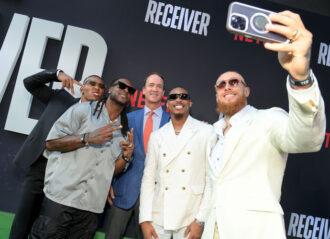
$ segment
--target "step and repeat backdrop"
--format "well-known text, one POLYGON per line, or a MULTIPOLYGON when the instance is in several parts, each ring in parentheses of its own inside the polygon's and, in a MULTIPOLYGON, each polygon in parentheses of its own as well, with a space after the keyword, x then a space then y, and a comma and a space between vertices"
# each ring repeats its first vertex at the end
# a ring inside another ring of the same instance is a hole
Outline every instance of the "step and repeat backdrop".
MULTIPOLYGON (((249 103, 258 108, 267 108, 276 106, 288 109, 288 102, 285 86, 286 72, 279 66, 276 53, 265 50, 261 42, 242 37, 229 33, 225 27, 229 1, 206 0, 202 1, 182 0, 141 0, 137 1, 123 0, 78 0, 69 1, 21 0, 14 1, 4 0, 0 2, 0 106, 0 211, 15 213, 26 169, 16 167, 11 161, 43 111, 44 105, 33 98, 24 88, 22 79, 43 69, 61 69, 78 80, 92 74, 98 74, 108 83, 117 77, 125 77, 132 81, 138 90, 131 98, 130 111, 144 107, 144 99, 141 91, 146 74, 156 71, 164 75, 167 92, 177 86, 182 86, 190 92, 193 103, 191 114, 198 119, 213 123, 217 120, 214 85, 217 78, 223 71, 236 70, 244 76, 251 88, 249 103)), ((285 212, 285 218, 288 238, 330 238, 330 196, 330 131, 328 126, 323 145, 319 153, 290 155, 283 182, 281 203, 285 212)), ((330 18, 264 1, 241 1, 277 12, 287 9, 300 13, 307 29, 314 33, 311 66, 318 80, 326 105, 326 113, 330 112, 330 18)), ((162 101, 165 106, 167 97, 162 101)), ((54 84, 54 89, 61 86, 54 84)))

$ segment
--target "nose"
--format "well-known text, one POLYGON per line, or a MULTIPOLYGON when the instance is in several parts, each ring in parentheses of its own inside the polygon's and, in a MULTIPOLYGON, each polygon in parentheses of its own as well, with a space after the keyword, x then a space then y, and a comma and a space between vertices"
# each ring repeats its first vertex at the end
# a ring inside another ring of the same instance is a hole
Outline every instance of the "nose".
POLYGON ((230 90, 231 88, 231 84, 230 86, 229 82, 226 82, 224 89, 226 90, 230 90))

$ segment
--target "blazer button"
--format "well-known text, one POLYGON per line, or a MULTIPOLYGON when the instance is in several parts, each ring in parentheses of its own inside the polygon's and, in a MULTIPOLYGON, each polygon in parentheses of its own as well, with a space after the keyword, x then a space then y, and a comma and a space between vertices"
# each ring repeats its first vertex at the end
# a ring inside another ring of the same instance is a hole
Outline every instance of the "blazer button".
POLYGON ((185 172, 185 169, 182 169, 181 172, 185 172))
POLYGON ((163 153, 163 157, 166 157, 166 153, 163 153))
POLYGON ((182 190, 185 190, 187 188, 183 187, 182 186, 182 190))
POLYGON ((165 190, 168 190, 168 187, 165 187, 165 190))
POLYGON ((190 155, 191 153, 192 152, 188 151, 187 154, 190 155))
POLYGON ((169 173, 169 170, 167 168, 166 173, 169 173))
POLYGON ((157 184, 157 182, 154 183, 157 184))

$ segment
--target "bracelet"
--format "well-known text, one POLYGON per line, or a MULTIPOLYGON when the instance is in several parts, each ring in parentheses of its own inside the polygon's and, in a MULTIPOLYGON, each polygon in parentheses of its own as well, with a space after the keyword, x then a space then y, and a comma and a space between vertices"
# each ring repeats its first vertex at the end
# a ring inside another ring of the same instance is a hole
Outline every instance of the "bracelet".
POLYGON ((205 222, 200 221, 197 219, 196 219, 193 221, 197 223, 198 224, 199 224, 200 227, 204 228, 204 226, 205 222))
POLYGON ((122 157, 125 162, 128 163, 130 162, 130 158, 129 160, 128 157, 124 156, 124 154, 122 154, 122 157))
POLYGON ((129 158, 125 156, 123 152, 121 152, 121 153, 118 157, 117 159, 121 158, 127 163, 131 162, 130 161, 130 159, 129 158))
POLYGON ((295 79, 289 74, 289 80, 292 85, 299 86, 305 86, 313 83, 314 80, 312 78, 310 73, 309 76, 307 77, 308 78, 302 81, 299 81, 295 79))

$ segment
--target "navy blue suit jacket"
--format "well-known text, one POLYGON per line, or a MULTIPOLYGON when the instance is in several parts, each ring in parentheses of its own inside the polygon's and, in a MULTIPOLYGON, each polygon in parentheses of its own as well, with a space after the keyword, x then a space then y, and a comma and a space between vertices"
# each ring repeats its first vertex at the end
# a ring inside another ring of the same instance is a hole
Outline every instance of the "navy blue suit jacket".
MULTIPOLYGON (((134 129, 134 144, 133 159, 128 168, 126 172, 120 174, 114 178, 113 182, 113 186, 115 197, 113 201, 114 205, 120 208, 124 209, 128 209, 132 207, 135 203, 139 197, 141 184, 144 168, 144 162, 146 156, 144 150, 143 135, 143 131, 144 109, 140 109, 127 114, 128 119, 129 127, 134 129)), ((161 127, 169 121, 170 116, 167 112, 163 110, 160 126, 161 127)))

